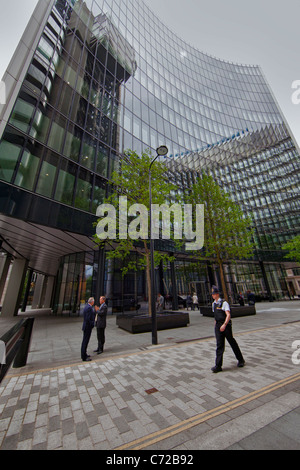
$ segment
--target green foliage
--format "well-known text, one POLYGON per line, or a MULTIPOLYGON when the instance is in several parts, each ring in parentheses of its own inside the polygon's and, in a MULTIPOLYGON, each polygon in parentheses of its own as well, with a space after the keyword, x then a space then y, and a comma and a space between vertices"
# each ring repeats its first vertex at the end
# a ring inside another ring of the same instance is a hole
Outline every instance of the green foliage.
MULTIPOLYGON (((149 208, 149 167, 154 157, 148 152, 144 152, 141 156, 132 151, 127 151, 126 154, 127 159, 121 161, 119 171, 112 174, 112 182, 117 190, 112 195, 109 202, 119 202, 115 200, 121 194, 127 196, 129 205, 136 203, 142 204, 149 208)), ((151 168, 152 204, 163 204, 166 200, 170 200, 171 191, 176 191, 177 187, 168 181, 165 164, 155 161, 151 168)))
POLYGON ((205 233, 204 248, 202 254, 206 257, 216 257, 223 260, 228 259, 242 259, 250 257, 253 251, 253 244, 251 240, 252 234, 250 217, 246 217, 240 208, 230 197, 225 191, 221 189, 211 176, 203 173, 201 178, 191 187, 188 197, 189 202, 193 204, 204 204, 204 229, 205 233))
MULTIPOLYGON (((130 150, 126 152, 126 158, 120 162, 119 170, 112 173, 112 191, 109 197, 105 202, 111 204, 117 209, 116 212, 118 215, 119 196, 126 196, 128 207, 134 204, 141 204, 150 210, 149 183, 149 167, 154 158, 150 153, 144 152, 141 156, 130 150)), ((128 237, 126 239, 108 240, 104 242, 98 239, 97 235, 94 236, 95 241, 100 245, 106 245, 108 259, 118 259, 122 260, 122 267, 121 269, 123 276, 129 271, 146 269, 149 298, 151 293, 150 272, 150 223, 148 223, 148 237, 135 240, 128 237), (130 255, 133 252, 138 253, 138 261, 132 259, 130 255)), ((165 165, 155 161, 151 167, 152 204, 163 204, 171 200, 177 190, 176 186, 169 182, 165 165)), ((154 262, 156 266, 162 261, 173 261, 174 257, 170 256, 166 253, 154 252, 154 262)), ((149 314, 150 312, 150 301, 149 303, 149 314)))
POLYGON ((285 255, 285 258, 295 261, 299 262, 300 264, 300 235, 298 235, 285 244, 281 249, 285 250, 289 252, 285 255))
POLYGON ((215 258, 220 268, 221 279, 223 292, 225 296, 227 291, 223 271, 223 264, 225 260, 245 259, 252 256, 254 245, 252 241, 251 219, 245 216, 240 208, 230 197, 224 190, 222 190, 212 177, 203 172, 202 176, 197 181, 190 189, 187 196, 188 202, 194 204, 204 204, 204 248, 197 254, 199 258, 215 258))

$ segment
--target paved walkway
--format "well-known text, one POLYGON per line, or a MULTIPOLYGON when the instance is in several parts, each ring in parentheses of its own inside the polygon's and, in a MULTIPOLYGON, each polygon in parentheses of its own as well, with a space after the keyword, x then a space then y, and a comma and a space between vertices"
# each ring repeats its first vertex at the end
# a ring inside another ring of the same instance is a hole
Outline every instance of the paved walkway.
MULTIPOLYGON (((214 365, 215 347, 213 319, 201 316, 198 312, 190 312, 190 323, 188 327, 158 332, 158 346, 151 345, 151 333, 133 335, 118 328, 115 316, 108 316, 105 353, 99 356, 92 352, 96 345, 96 333, 93 333, 89 349, 93 361, 86 363, 80 361, 81 330, 82 320, 78 318, 50 316, 48 312, 26 312, 36 317, 27 367, 10 370, 0 387, 0 450, 62 449, 67 450, 169 450, 185 452, 208 449, 300 449, 300 358, 295 341, 300 341, 300 301, 257 303, 257 316, 233 318, 233 331, 246 360, 246 366, 241 369, 236 367, 236 361, 228 344, 224 357, 223 373, 212 374, 210 368, 214 365)), ((0 317, 0 337, 16 319, 5 319, 0 317)))

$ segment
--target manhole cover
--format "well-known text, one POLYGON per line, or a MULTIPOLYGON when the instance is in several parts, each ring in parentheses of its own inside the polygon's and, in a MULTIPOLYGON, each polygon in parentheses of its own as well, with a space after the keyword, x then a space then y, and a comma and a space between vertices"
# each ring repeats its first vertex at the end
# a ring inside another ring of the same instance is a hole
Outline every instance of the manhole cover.
POLYGON ((148 394, 152 394, 157 392, 159 391, 155 388, 150 389, 144 391, 148 394))

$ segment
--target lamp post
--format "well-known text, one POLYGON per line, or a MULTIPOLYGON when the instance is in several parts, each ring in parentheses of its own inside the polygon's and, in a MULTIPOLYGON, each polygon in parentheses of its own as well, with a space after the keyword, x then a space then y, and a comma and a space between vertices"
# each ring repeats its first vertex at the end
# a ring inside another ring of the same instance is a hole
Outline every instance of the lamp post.
POLYGON ((151 283, 151 299, 149 299, 151 302, 152 327, 152 344, 157 346, 157 325, 156 313, 155 290, 155 281, 154 258, 154 241, 152 238, 152 201, 151 178, 151 169, 153 164, 159 156, 165 156, 168 152, 168 148, 165 146, 160 146, 156 151, 157 155, 151 162, 149 168, 149 195, 150 217, 150 261, 151 283))

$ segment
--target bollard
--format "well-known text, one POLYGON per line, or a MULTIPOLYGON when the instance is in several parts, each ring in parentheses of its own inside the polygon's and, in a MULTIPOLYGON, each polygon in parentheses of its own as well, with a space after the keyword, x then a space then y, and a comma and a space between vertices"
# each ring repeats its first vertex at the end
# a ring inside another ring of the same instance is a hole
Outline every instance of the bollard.
POLYGON ((14 361, 13 367, 16 368, 20 368, 25 366, 27 362, 28 353, 29 351, 32 332, 34 320, 34 318, 28 318, 25 322, 24 326, 24 330, 23 334, 21 338, 22 342, 14 361))

